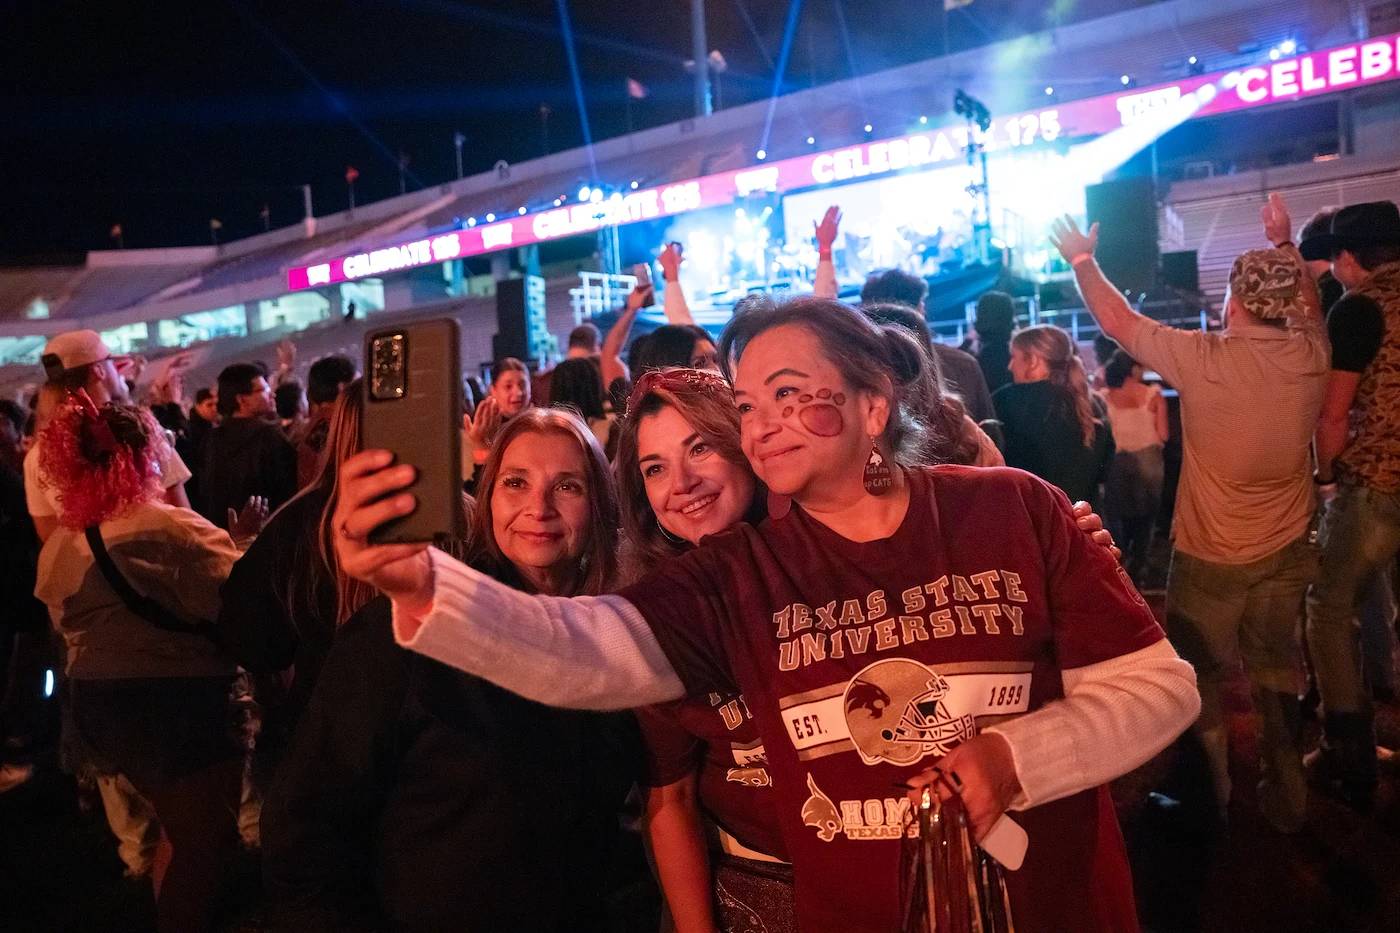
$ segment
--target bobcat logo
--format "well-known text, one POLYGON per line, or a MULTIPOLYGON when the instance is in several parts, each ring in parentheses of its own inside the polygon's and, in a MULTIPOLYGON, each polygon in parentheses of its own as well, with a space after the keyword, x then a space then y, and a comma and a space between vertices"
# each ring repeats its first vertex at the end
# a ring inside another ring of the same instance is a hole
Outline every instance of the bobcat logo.
POLYGON ((807 777, 807 785, 811 794, 804 803, 800 814, 804 824, 817 830, 818 839, 825 842, 833 841, 836 834, 842 830, 841 814, 836 805, 817 787, 810 772, 807 777))
POLYGON ((771 778, 764 767, 739 767, 727 769, 726 781, 752 787, 767 787, 772 785, 771 778))

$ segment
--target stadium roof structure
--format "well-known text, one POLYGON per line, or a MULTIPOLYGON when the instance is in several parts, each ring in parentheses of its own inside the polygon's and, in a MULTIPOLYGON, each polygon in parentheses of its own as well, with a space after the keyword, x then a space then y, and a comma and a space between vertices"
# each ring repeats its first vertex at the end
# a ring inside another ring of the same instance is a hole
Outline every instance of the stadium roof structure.
POLYGON ((1262 50, 1286 40, 1302 40, 1315 49, 1360 38, 1347 6, 1326 0, 1212 0, 1170 0, 1131 10, 714 113, 708 117, 651 128, 594 144, 592 158, 582 147, 512 165, 258 235, 212 247, 93 251, 82 265, 0 269, 0 337, 41 336, 80 326, 103 329, 275 298, 288 292, 287 269, 413 237, 459 228, 470 218, 550 208, 555 198, 571 199, 583 183, 623 191, 634 183, 651 186, 759 164, 754 153, 762 145, 770 161, 810 151, 809 136, 825 149, 908 132, 921 115, 946 119, 956 87, 965 89, 1002 114, 1045 105, 1044 87, 1052 82, 1060 99, 1073 100, 1121 90, 1120 74, 1143 86, 1187 75, 1190 55, 1211 71, 1258 63, 1262 50))

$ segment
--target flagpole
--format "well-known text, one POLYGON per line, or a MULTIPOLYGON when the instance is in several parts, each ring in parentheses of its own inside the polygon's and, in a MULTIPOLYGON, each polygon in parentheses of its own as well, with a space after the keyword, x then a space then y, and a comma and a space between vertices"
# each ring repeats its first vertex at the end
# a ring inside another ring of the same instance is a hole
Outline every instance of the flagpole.
POLYGON ((632 95, 629 87, 625 100, 626 128, 629 135, 633 132, 633 124, 632 95))

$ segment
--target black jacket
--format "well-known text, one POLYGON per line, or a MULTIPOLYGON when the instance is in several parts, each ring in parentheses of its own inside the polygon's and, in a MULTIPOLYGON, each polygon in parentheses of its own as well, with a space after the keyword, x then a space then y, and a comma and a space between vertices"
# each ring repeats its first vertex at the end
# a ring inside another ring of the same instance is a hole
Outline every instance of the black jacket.
POLYGON ((294 449, 275 422, 243 418, 229 418, 209 432, 203 452, 204 460, 199 476, 200 514, 220 528, 227 528, 227 508, 241 509, 249 497, 255 495, 267 497, 270 510, 275 510, 292 497, 297 488, 296 459, 294 449))
POLYGON ((220 591, 220 610, 216 625, 220 644, 238 664, 254 676, 263 717, 257 740, 256 768, 260 785, 264 774, 279 761, 306 706, 335 635, 336 584, 316 553, 316 533, 327 498, 326 493, 311 489, 278 511, 235 565, 220 591), (289 669, 290 676, 272 677, 289 669))
POLYGON ((263 806, 262 827, 264 883, 272 901, 272 928, 302 931, 586 931, 618 929, 619 878, 644 875, 639 848, 620 831, 619 812, 638 772, 639 742, 632 716, 550 709, 402 648, 393 642, 388 601, 380 597, 340 629, 301 725, 263 806))
POLYGON ((1045 380, 1019 384, 1011 383, 995 391, 992 396, 1005 438, 1003 453, 1007 465, 1025 470, 1059 487, 1073 501, 1087 501, 1097 506, 1099 485, 1105 480, 1115 449, 1111 430, 1103 420, 1096 421, 1093 443, 1086 448, 1083 443, 1072 400, 1067 391, 1045 380))

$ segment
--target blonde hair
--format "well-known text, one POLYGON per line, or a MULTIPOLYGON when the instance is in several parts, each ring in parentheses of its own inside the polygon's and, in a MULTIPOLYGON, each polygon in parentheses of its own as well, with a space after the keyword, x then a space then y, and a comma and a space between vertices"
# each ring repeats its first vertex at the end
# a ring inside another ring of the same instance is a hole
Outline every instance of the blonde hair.
POLYGON ((1048 372, 1048 381, 1066 392, 1079 427, 1083 446, 1088 447, 1094 443, 1096 423, 1086 371, 1070 336, 1060 328, 1050 325, 1037 325, 1018 330, 1010 339, 1013 347, 1040 357, 1045 362, 1048 372))

